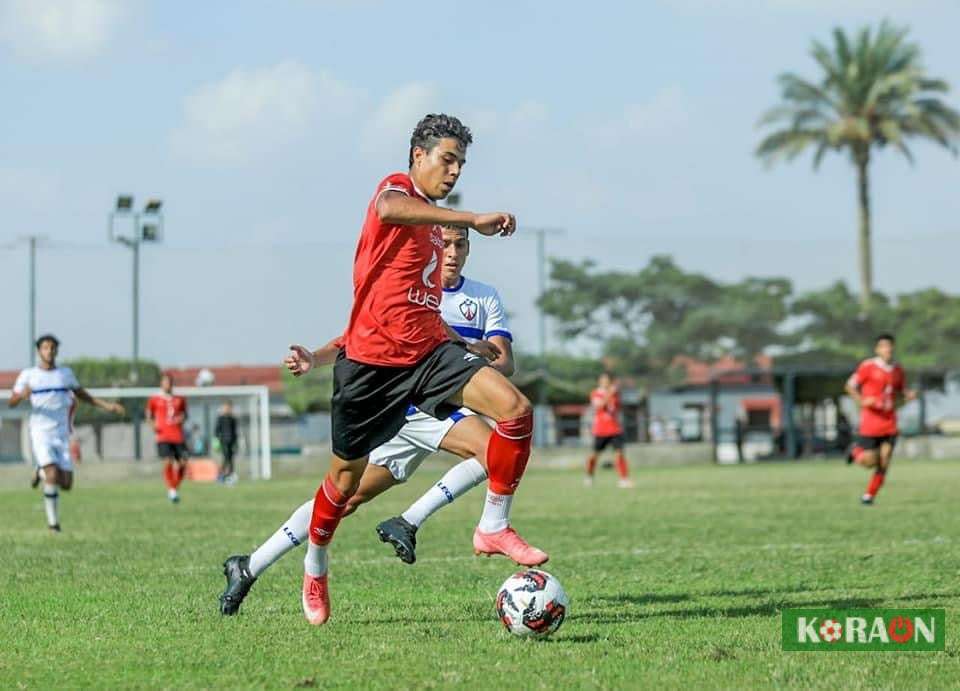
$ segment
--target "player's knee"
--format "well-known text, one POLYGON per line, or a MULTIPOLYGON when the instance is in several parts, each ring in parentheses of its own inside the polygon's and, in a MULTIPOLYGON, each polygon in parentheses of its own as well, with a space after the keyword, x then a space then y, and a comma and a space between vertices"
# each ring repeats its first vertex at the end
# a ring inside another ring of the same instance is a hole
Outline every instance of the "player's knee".
POLYGON ((510 420, 532 415, 533 409, 531 402, 519 390, 513 389, 510 394, 504 401, 504 407, 501 420, 510 420))

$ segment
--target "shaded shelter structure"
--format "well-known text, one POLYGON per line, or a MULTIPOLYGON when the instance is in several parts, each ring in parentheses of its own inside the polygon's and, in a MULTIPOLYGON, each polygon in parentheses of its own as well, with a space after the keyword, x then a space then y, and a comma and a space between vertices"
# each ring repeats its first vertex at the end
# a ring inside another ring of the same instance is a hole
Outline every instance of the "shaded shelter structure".
MULTIPOLYGON (((853 426, 842 412, 841 399, 845 397, 845 386, 854 368, 850 367, 798 365, 763 368, 746 368, 712 372, 709 383, 711 435, 714 461, 719 459, 718 447, 724 432, 720 427, 718 414, 720 395, 726 381, 738 377, 747 377, 756 381, 770 381, 780 398, 780 413, 773 418, 780 424, 774 424, 778 441, 776 455, 788 458, 795 458, 831 449, 818 436, 818 414, 828 403, 832 405, 834 416, 832 434, 833 450, 842 450, 853 437, 853 426)), ((927 369, 908 370, 908 385, 918 391, 918 429, 921 434, 927 430, 926 409, 926 392, 930 390, 943 390, 946 384, 947 369, 927 369)), ((735 436, 739 437, 739 430, 735 430, 735 436)))

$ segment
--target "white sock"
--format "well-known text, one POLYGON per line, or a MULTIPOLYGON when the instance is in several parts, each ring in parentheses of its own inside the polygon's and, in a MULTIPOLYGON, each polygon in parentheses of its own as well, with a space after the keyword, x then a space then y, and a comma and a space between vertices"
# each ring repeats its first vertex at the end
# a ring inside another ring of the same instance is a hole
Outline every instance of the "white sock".
POLYGON ((283 525, 265 542, 252 553, 250 557, 249 568, 253 576, 257 577, 287 553, 306 541, 313 507, 312 499, 299 506, 283 525))
POLYGON ((307 552, 304 561, 304 569, 307 574, 314 577, 320 577, 327 573, 328 567, 327 546, 318 546, 308 540, 307 545, 307 552))
POLYGON ((487 478, 487 474, 481 463, 474 457, 461 462, 452 468, 432 487, 416 501, 401 515, 403 519, 415 526, 419 527, 430 516, 442 507, 451 503, 457 498, 482 482, 487 478))
POLYGON ((497 494, 488 489, 486 493, 486 497, 482 514, 478 527, 481 532, 490 533, 497 532, 509 527, 509 516, 513 498, 513 495, 503 495, 497 494))
POLYGON ((178 495, 178 490, 173 488, 168 488, 167 492, 168 496, 169 499, 173 499, 177 497, 178 495))
POLYGON ((49 484, 45 482, 43 486, 44 505, 48 524, 48 526, 54 526, 59 524, 58 507, 59 497, 58 486, 55 484, 49 484))

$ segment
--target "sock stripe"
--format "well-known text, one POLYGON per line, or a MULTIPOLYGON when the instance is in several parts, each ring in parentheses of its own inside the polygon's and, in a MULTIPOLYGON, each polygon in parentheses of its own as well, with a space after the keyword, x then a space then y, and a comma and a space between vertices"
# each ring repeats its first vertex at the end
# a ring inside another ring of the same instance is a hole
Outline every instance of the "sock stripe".
POLYGON ((522 440, 531 437, 533 433, 529 433, 521 436, 513 436, 505 434, 499 429, 495 427, 494 433, 506 439, 515 440, 522 440))
POLYGON ((49 494, 45 492, 43 495, 45 498, 54 499, 59 497, 59 493, 55 492, 56 493, 49 494))
POLYGON ((341 508, 347 506, 348 500, 341 503, 337 503, 330 495, 327 489, 326 483, 325 481, 321 487, 328 501, 337 508, 341 508))

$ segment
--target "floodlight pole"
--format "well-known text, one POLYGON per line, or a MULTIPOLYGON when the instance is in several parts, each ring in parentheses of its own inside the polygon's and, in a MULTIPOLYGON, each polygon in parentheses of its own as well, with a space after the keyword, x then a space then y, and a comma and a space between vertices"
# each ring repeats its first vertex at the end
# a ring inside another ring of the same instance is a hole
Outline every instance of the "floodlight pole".
MULTIPOLYGON (((537 406, 543 411, 547 406, 547 378, 548 370, 546 362, 547 342, 547 324, 546 315, 542 307, 538 307, 538 347, 541 363, 540 382, 538 386, 537 406)), ((524 228, 524 232, 531 232, 537 235, 537 266, 539 295, 543 296, 547 288, 546 257, 546 247, 545 243, 546 235, 560 235, 565 233, 562 229, 540 228, 524 228)), ((542 415, 535 418, 536 433, 534 437, 538 446, 546 446, 546 421, 542 415)))
MULTIPOLYGON (((154 217, 162 224, 161 204, 160 200, 150 200, 142 213, 132 210, 133 197, 118 197, 117 208, 109 214, 109 226, 108 231, 110 239, 130 248, 132 253, 132 353, 130 379, 133 384, 139 384, 139 294, 140 272, 140 247, 144 237, 143 215, 154 217), (114 236, 114 223, 118 215, 129 216, 133 222, 133 237, 114 236)), ((139 411, 134 411, 134 455, 137 460, 141 460, 141 435, 139 411)), ((156 241, 156 236, 146 239, 156 241)))

